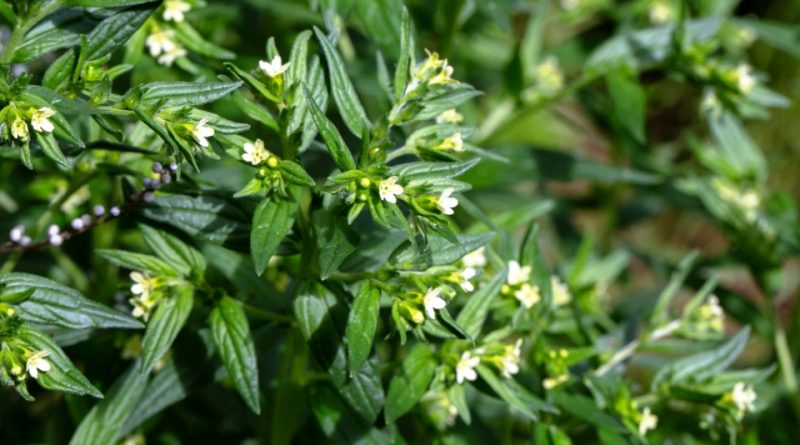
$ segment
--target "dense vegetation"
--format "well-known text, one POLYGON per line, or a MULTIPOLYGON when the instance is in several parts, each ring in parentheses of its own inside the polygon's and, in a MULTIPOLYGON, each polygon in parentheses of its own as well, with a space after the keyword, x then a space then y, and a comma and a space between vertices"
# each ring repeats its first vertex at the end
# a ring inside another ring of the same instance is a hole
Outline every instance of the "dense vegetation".
POLYGON ((287 443, 791 444, 800 431, 800 392, 797 367, 800 351, 798 180, 800 126, 791 101, 799 96, 800 6, 788 1, 572 0, 255 0, 207 3, 199 0, 0 0, 0 234, 0 304, 0 443, 96 444, 287 443))

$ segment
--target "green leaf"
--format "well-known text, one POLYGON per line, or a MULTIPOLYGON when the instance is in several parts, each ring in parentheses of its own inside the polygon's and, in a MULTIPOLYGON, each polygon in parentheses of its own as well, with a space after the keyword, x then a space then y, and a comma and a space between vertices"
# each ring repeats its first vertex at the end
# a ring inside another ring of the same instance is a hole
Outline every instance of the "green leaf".
POLYGON ((687 381, 701 382, 712 377, 727 368, 739 355, 746 345, 750 334, 750 329, 747 325, 734 336, 712 350, 703 352, 681 359, 661 368, 656 375, 652 383, 652 388, 657 388, 658 384, 667 379, 672 383, 681 383, 687 381))
POLYGON ((143 4, 116 13, 104 20, 90 33, 86 36, 87 44, 84 56, 86 61, 92 61, 106 56, 127 42, 151 15, 158 2, 149 2, 150 4, 144 5, 145 1, 135 1, 128 4, 143 4))
POLYGON ((36 139, 45 154, 56 163, 59 168, 66 171, 70 170, 72 166, 70 162, 63 153, 58 143, 55 139, 52 134, 48 133, 43 134, 43 133, 36 132, 36 139))
POLYGON ((398 49, 401 45, 401 20, 404 10, 402 0, 370 0, 368 1, 360 0, 355 2, 355 11, 368 36, 376 43, 378 44, 382 52, 392 57, 398 56, 398 49))
POLYGON ((734 18, 732 22, 747 29, 754 29, 758 35, 759 39, 768 44, 784 51, 799 59, 800 57, 800 27, 795 23, 784 23, 752 18, 734 18))
POLYGON ((166 232, 158 230, 148 225, 140 225, 139 228, 144 240, 148 247, 152 250, 166 263, 175 270, 182 276, 190 276, 201 277, 206 268, 206 262, 204 257, 198 250, 182 241, 177 237, 166 232))
POLYGON ((154 82, 142 85, 133 90, 133 94, 140 94, 140 102, 146 105, 158 105, 165 107, 197 106, 215 101, 230 94, 241 86, 243 82, 186 82, 177 81, 173 82, 154 82))
POLYGON ((114 264, 135 271, 142 271, 151 273, 156 275, 171 276, 175 276, 179 274, 175 269, 165 262, 158 258, 148 255, 112 249, 96 249, 96 253, 114 264))
POLYGON ((209 318, 213 336, 221 357, 234 386, 248 405, 256 414, 260 414, 260 399, 258 373, 255 350, 248 322, 243 309, 236 301, 229 297, 224 296, 212 311, 209 318))
POLYGON ((141 357, 142 363, 141 372, 145 374, 149 373, 158 360, 164 355, 171 346, 190 314, 193 304, 193 288, 186 286, 181 288, 173 289, 174 295, 164 296, 157 306, 152 317, 148 323, 142 343, 142 353, 141 357))
POLYGON ((500 289, 505 282, 507 271, 503 270, 495 275, 492 279, 472 295, 458 315, 456 321, 466 332, 472 338, 478 338, 479 334, 487 316, 492 303, 500 292, 500 289))
POLYGON ((222 60, 233 60, 237 56, 232 52, 208 41, 203 38, 201 34, 190 25, 187 20, 179 22, 174 22, 173 28, 175 31, 175 37, 180 43, 192 52, 202 56, 214 58, 222 60))
POLYGON ((334 273, 350 254, 354 252, 358 243, 358 236, 348 225, 345 217, 331 210, 322 209, 314 213, 313 221, 319 253, 320 277, 324 280, 334 273))
POLYGON ((637 142, 644 144, 646 140, 645 129, 646 107, 646 95, 643 88, 630 70, 624 68, 611 71, 606 75, 606 81, 612 101, 613 113, 618 123, 624 127, 637 142))
POLYGON ((437 364, 430 346, 423 343, 419 343, 413 346, 403 361, 400 369, 390 382, 386 400, 385 413, 386 423, 393 422, 411 409, 420 399, 427 390, 434 376, 437 364))
POLYGON ((415 249, 410 241, 403 243, 392 255, 391 261, 400 268, 406 270, 423 270, 435 266, 449 265, 459 260, 465 255, 478 249, 494 238, 493 232, 477 235, 457 235, 457 244, 441 236, 431 234, 428 238, 428 243, 415 249))
POLYGON ((378 371, 371 361, 366 361, 359 371, 348 379, 347 364, 347 356, 343 339, 348 308, 337 302, 337 297, 329 290, 317 282, 302 286, 294 302, 294 310, 299 329, 307 341, 314 357, 321 367, 329 372, 333 383, 343 397, 353 409, 369 422, 374 422, 384 404, 384 396, 378 371))
POLYGON ((451 179, 462 175, 474 167, 481 160, 476 158, 467 161, 449 162, 410 162, 391 167, 389 171, 389 176, 398 176, 404 180, 410 186, 419 185, 435 179, 451 179))
POLYGON ((369 358, 378 323, 380 304, 380 290, 372 286, 369 281, 364 281, 353 303, 346 328, 346 333, 348 356, 348 363, 351 374, 357 372, 369 358))
POLYGON ((154 0, 63 0, 63 3, 68 6, 96 7, 99 8, 117 8, 148 3, 152 3, 154 0))
POLYGON ((89 31, 94 23, 88 20, 78 11, 73 11, 64 10, 52 15, 27 32, 22 40, 14 50, 14 62, 25 62, 38 58, 44 54, 58 49, 75 45, 80 43, 79 33, 89 31))
POLYGON ((316 184, 313 178, 298 164, 292 161, 286 160, 281 160, 278 167, 281 172, 284 179, 288 182, 298 185, 308 187, 314 187, 316 184))
POLYGON ((680 263, 676 271, 674 271, 667 286, 661 292, 654 307, 650 320, 651 327, 655 328, 667 322, 670 317, 668 312, 669 306, 672 300, 677 294, 684 282, 699 254, 696 250, 685 257, 680 263))
POLYGON ((243 207, 242 202, 211 193, 206 193, 194 196, 172 194, 160 194, 157 200, 142 207, 142 214, 149 219, 176 227, 194 238, 242 250, 247 250, 249 244, 250 230, 250 211, 243 207))
POLYGON ((137 368, 140 362, 136 362, 133 367, 120 377, 111 388, 107 396, 90 410, 83 419, 70 440, 70 445, 104 445, 118 442, 123 426, 135 408, 144 391, 147 381, 146 377, 137 368))
POLYGON ((497 377, 492 370, 484 365, 478 365, 477 371, 482 380, 502 399, 512 408, 531 420, 535 421, 539 418, 528 405, 522 401, 518 394, 497 377))
POLYGON ((557 407, 573 416, 599 428, 605 428, 616 431, 620 431, 624 430, 623 426, 613 417, 601 409, 594 400, 586 396, 569 394, 561 390, 553 392, 552 396, 557 407))
POLYGON ((724 113, 717 118, 713 117, 709 118, 709 125, 713 138, 723 157, 735 170, 738 177, 733 179, 748 178, 763 179, 768 172, 767 165, 762 152, 756 146, 739 120, 732 113, 724 113))
POLYGON ((21 292, 31 292, 29 297, 18 306, 19 314, 24 320, 37 324, 58 326, 73 329, 96 328, 123 328, 134 329, 144 327, 139 321, 127 314, 112 309, 88 299, 75 290, 39 276, 23 273, 9 273, 0 276, 0 296, 13 294, 21 292))
POLYGON ((397 100, 401 98, 406 88, 411 67, 414 66, 414 41, 411 26, 411 20, 410 15, 407 9, 403 6, 402 10, 400 48, 400 55, 397 64, 394 76, 394 93, 397 100))
POLYGON ((309 109, 313 120, 329 151, 334 161, 341 171, 354 170, 356 166, 351 153, 338 130, 328 118, 324 114, 315 101, 308 89, 304 87, 304 93, 309 105, 309 109))
POLYGON ((270 259, 285 236, 291 231, 298 205, 294 199, 280 199, 275 197, 265 199, 261 202, 254 213, 250 240, 251 252, 255 267, 256 273, 261 274, 265 269, 270 259))
POLYGON ((48 351, 46 359, 51 366, 49 371, 39 373, 36 380, 39 385, 47 389, 81 395, 87 395, 98 398, 103 398, 102 393, 90 383, 82 373, 75 367, 57 344, 48 336, 23 325, 17 332, 16 341, 20 342, 33 351, 48 351))
POLYGON ((316 26, 314 31, 322 47, 327 63, 332 95, 338 107, 340 114, 346 125, 353 135, 360 139, 369 125, 369 120, 346 72, 344 64, 339 54, 330 41, 316 26))

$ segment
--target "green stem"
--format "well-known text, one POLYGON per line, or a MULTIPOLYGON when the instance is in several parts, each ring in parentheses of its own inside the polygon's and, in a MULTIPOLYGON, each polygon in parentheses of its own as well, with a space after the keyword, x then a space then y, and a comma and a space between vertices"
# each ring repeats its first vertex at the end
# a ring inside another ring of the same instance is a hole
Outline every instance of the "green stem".
POLYGON ((45 3, 35 10, 31 11, 27 17, 21 17, 16 24, 12 33, 5 47, 0 55, 0 63, 6 64, 11 63, 16 52, 16 48, 29 30, 47 16, 60 7, 60 2, 56 0, 52 0, 45 3))

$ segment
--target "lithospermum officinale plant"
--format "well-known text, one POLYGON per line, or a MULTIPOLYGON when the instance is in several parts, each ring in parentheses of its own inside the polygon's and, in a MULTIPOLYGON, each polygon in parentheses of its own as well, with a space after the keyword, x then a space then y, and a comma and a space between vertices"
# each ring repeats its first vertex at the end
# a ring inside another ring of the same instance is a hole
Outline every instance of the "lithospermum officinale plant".
POLYGON ((442 2, 433 7, 417 0, 275 1, 226 4, 196 0, 0 0, 5 25, 0 56, 0 225, 9 235, 0 245, 0 441, 86 444, 201 443, 693 443, 784 443, 778 434, 757 428, 761 413, 785 409, 787 418, 800 419, 796 361, 798 317, 782 317, 781 306, 797 293, 790 260, 798 253, 797 214, 793 199, 771 186, 768 162, 743 124, 789 104, 745 58, 756 38, 796 55, 797 28, 734 15, 735 1, 686 2, 662 0, 615 2, 609 0, 442 2), (680 210, 701 219, 706 234, 725 243, 721 249, 700 242, 653 248, 635 240, 642 221, 680 210), (684 133, 652 124, 653 109, 695 124, 684 133), (752 341, 767 348, 764 357, 739 357, 752 341), (595 154, 564 150, 580 136, 595 154), (249 13, 276 24, 266 37, 249 13))

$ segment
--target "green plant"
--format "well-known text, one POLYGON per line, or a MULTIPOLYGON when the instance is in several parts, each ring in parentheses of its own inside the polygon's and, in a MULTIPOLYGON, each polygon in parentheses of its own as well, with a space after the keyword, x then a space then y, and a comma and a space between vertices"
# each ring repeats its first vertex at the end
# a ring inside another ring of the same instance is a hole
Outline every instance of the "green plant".
POLYGON ((227 4, 177 0, 33 0, 0 3, 9 31, 0 59, 0 210, 9 238, 0 248, 0 380, 9 408, 0 412, 0 436, 14 442, 92 444, 193 441, 274 443, 513 442, 556 443, 790 443, 769 427, 769 413, 789 406, 783 425, 794 433, 800 412, 797 378, 797 310, 782 319, 781 305, 797 296, 792 263, 800 247, 795 199, 770 182, 771 159, 760 151, 744 125, 790 105, 745 58, 756 38, 793 53, 798 28, 735 14, 736 2, 608 1, 439 1, 432 9, 418 1, 257 1, 227 4), (685 228, 685 217, 699 238, 667 241, 663 222, 685 228), (752 358, 752 345, 772 345, 764 356, 752 358), (269 17, 272 29, 258 28, 269 17))

